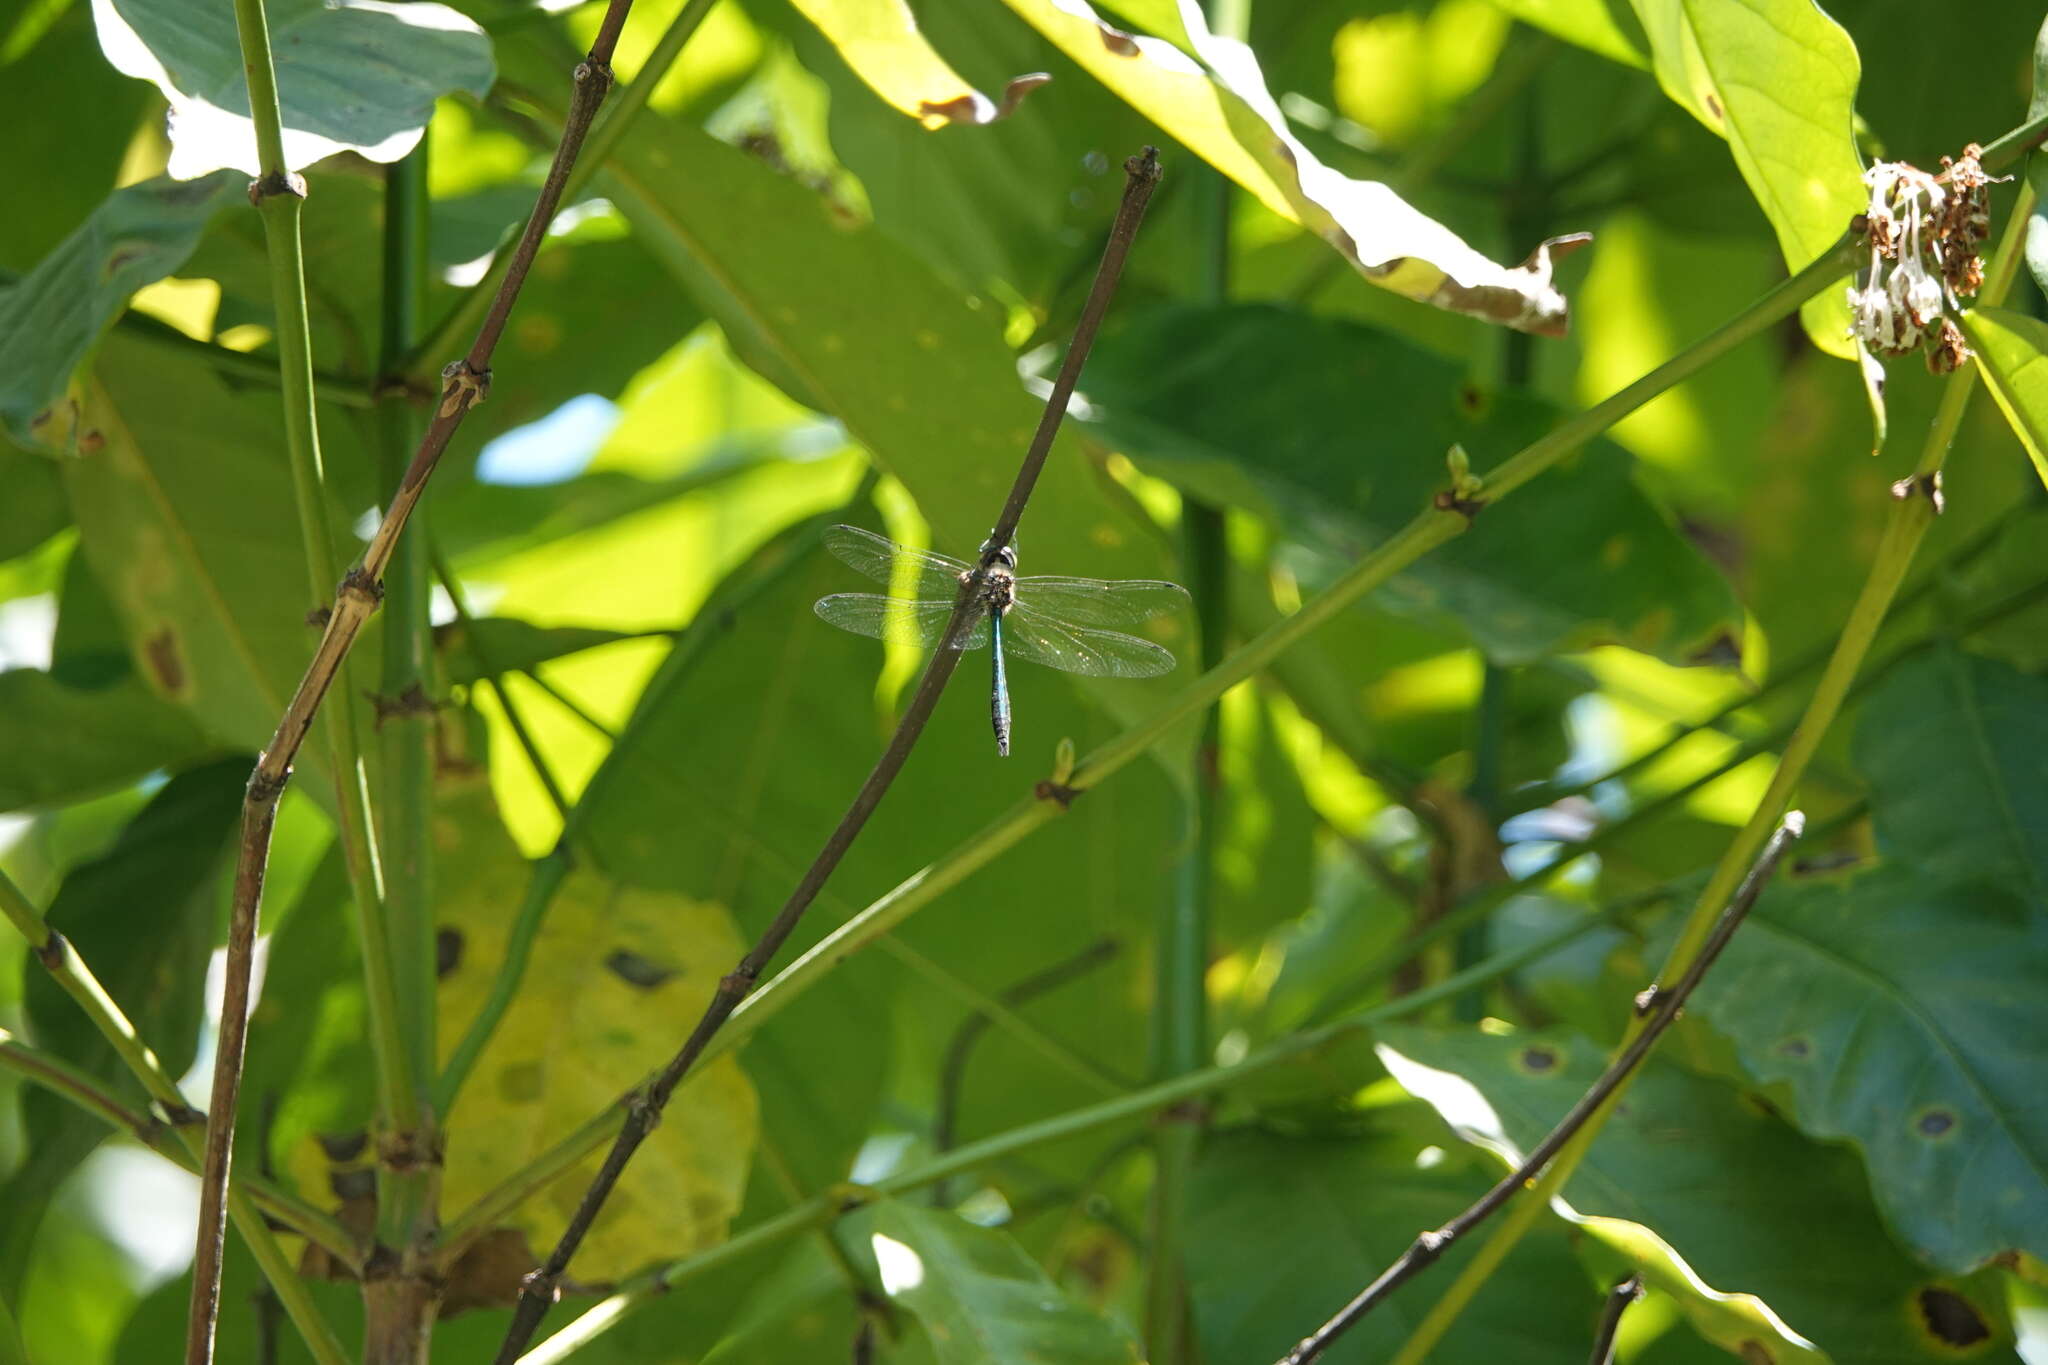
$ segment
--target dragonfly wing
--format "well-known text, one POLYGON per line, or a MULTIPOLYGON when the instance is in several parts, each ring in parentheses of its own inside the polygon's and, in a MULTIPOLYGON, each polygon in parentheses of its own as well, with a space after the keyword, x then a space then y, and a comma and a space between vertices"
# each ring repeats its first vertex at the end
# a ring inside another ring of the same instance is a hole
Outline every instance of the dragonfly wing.
POLYGON ((824 531, 823 542, 834 555, 864 575, 886 586, 895 586, 895 567, 900 563, 911 566, 915 576, 907 591, 911 597, 951 599, 959 590, 959 575, 972 566, 945 556, 910 549, 874 533, 848 525, 836 525, 824 531))
POLYGON ((1190 605, 1189 593, 1178 584, 1157 580, 1106 580, 1053 576, 1031 576, 1017 579, 1015 590, 1017 600, 1061 621, 1087 627, 1113 627, 1134 625, 1190 605))
POLYGON ((1019 602, 1005 614, 1004 649, 1013 657, 1082 675, 1130 678, 1156 677, 1171 672, 1176 662, 1170 650, 1149 641, 1114 631, 1067 625, 1019 602))
MULTIPOLYGON (((824 621, 851 632, 894 643, 934 647, 943 636, 953 607, 952 601, 919 601, 872 594, 834 594, 818 600, 813 609, 824 621)), ((973 649, 987 645, 989 634, 988 617, 982 612, 956 644, 956 648, 973 649)))

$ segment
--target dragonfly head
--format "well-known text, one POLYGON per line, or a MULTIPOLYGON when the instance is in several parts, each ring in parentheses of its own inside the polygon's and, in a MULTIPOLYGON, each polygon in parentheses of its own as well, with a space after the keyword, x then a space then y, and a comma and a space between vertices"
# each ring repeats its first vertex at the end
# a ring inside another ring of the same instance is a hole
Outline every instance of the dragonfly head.
MULTIPOLYGON (((1006 569, 1014 570, 1017 565, 1017 553, 1013 536, 1011 542, 1003 546, 997 555, 996 562, 1006 569)), ((983 541, 978 552, 983 556, 987 556, 993 546, 993 539, 983 541)))

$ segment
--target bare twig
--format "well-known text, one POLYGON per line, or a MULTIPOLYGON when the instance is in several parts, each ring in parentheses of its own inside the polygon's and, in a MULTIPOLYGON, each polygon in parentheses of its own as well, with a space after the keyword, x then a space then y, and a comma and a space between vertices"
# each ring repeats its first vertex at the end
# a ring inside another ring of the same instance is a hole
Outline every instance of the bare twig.
POLYGON ((1608 1295, 1589 1359, 1589 1365, 1612 1365, 1618 1329, 1625 1311, 1642 1296, 1643 1287, 1640 1275, 1632 1275, 1615 1285, 1608 1295))
POLYGON ((1534 1178, 1606 1102, 1650 1052, 1719 955, 1760 894, 1787 846, 1804 832, 1804 816, 1795 810, 1784 817, 1714 926, 1713 933, 1673 987, 1654 986, 1640 1000, 1648 1018, 1640 1033, 1517 1168, 1442 1228, 1420 1234, 1405 1253, 1332 1318, 1283 1357, 1279 1365, 1304 1365, 1317 1359, 1365 1315, 1442 1256, 1458 1239, 1501 1209, 1534 1178))
POLYGON ((568 1264, 632 1157, 703 1050, 748 993, 791 934, 900 771, 958 663, 961 652, 953 646, 969 623, 967 610, 983 576, 1010 541, 1044 463, 1159 176, 1156 148, 1149 147, 1125 163, 1127 178, 1123 199, 1096 279, 1040 421, 975 573, 962 583, 950 621, 893 736, 848 809, 780 911, 736 967, 723 978, 700 1020, 667 1066, 629 1098, 622 1127, 596 1176, 547 1261, 528 1277, 496 1360, 502 1365, 515 1361, 545 1316, 568 1264))
MULTIPOLYGON (((612 83, 610 60, 633 0, 610 0, 595 41, 574 73, 574 91, 560 143, 503 282, 468 353, 444 370, 444 388, 434 415, 361 561, 343 577, 313 660, 248 782, 229 929, 223 1004, 204 1158, 187 1351, 188 1365, 210 1362, 218 1306, 226 1195, 247 1030, 250 970, 264 876, 277 804, 290 777, 291 766, 356 637, 382 597, 382 577, 407 522, 439 460, 469 410, 488 393, 491 358, 556 208, 589 126, 612 83)), ((366 954, 389 949, 386 943, 365 943, 366 954)))

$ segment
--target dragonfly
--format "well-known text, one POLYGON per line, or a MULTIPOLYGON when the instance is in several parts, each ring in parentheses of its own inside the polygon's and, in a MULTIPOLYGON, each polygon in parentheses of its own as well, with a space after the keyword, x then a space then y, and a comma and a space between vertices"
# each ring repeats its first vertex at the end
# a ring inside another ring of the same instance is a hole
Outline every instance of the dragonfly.
MULTIPOLYGON (((952 645, 967 650, 992 645, 991 717, 1000 756, 1010 752, 1012 714, 1006 674, 1006 656, 1081 675, 1132 678, 1160 677, 1175 668, 1174 654, 1158 644, 1111 628, 1141 623, 1189 604, 1189 593, 1178 584, 1159 580, 1105 580, 1059 576, 1017 576, 1015 544, 1003 546, 968 606, 969 620, 952 645)), ((945 555, 910 549, 864 529, 838 524, 824 532, 824 543, 836 557, 868 577, 890 587, 909 579, 908 596, 861 593, 832 594, 815 602, 816 614, 831 625, 872 638, 930 648, 942 641, 962 584, 970 580, 977 566, 945 555)))

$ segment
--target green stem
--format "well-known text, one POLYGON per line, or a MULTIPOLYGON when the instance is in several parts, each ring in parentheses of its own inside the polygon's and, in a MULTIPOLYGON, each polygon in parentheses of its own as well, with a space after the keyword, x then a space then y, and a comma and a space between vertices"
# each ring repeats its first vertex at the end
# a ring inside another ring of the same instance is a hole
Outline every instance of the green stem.
MULTIPOLYGON (((406 1061, 403 1079, 410 1090, 432 1075, 435 1062, 437 961, 432 833, 436 685, 424 527, 400 541, 386 570, 378 738, 381 760, 379 843, 385 871, 384 918, 392 952, 392 1003, 406 1061)), ((428 279, 428 152, 425 138, 414 151, 386 169, 379 372, 392 377, 417 336, 428 279)), ((435 1229, 440 1171, 434 1111, 416 1091, 406 1107, 387 1110, 402 1160, 379 1164, 377 1242, 399 1254, 401 1274, 415 1274, 435 1229)), ((375 415, 380 476, 385 489, 397 489, 424 423, 401 386, 391 384, 375 415)), ((372 1337, 423 1340, 432 1318, 372 1337)))
MULTIPOLYGON (((1847 699, 1864 660, 1907 575, 1914 554, 1937 512, 1933 499, 1916 484, 1939 475, 1979 375, 1971 365, 1953 374, 1946 383, 1906 493, 1895 500, 1865 583, 1804 712, 1789 739, 1759 805, 1727 848, 1670 950, 1657 980, 1674 981, 1692 965, 1714 924, 1776 826, 1814 754, 1847 699)), ((1570 1177, 1628 1089, 1624 1083, 1559 1153, 1526 1197, 1517 1202, 1404 1345, 1395 1365, 1422 1361, 1489 1276, 1508 1255, 1570 1177)), ((2016 271, 2035 196, 2024 182, 1979 296, 1987 306, 2001 301, 2016 271)), ((1625 1032, 1622 1046, 1632 1043, 1646 1022, 1635 1018, 1625 1032)))
POLYGON ((450 600, 457 620, 478 660, 484 684, 489 688, 536 778, 543 787, 559 817, 566 823, 571 805, 525 722, 518 704, 510 695, 504 679, 510 671, 499 668, 483 644, 460 582, 443 554, 436 546, 430 553, 435 572, 450 600))

